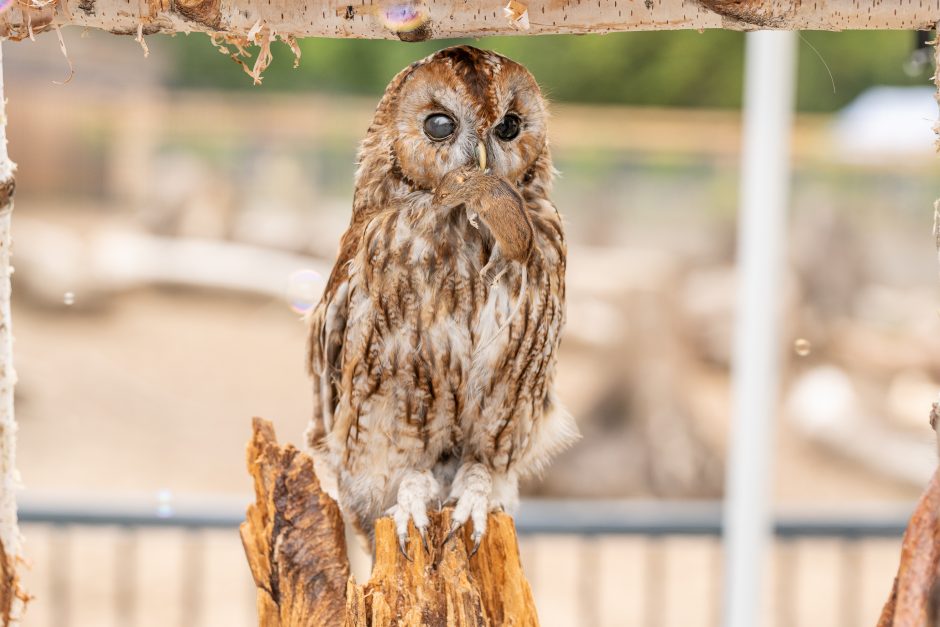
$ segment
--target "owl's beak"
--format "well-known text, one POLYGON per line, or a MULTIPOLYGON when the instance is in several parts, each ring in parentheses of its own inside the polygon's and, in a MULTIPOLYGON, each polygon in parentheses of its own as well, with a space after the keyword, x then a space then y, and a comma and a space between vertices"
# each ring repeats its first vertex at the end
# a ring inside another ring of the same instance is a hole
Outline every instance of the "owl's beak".
POLYGON ((481 171, 485 171, 487 164, 487 156, 485 144, 482 140, 478 140, 477 152, 478 164, 481 171))

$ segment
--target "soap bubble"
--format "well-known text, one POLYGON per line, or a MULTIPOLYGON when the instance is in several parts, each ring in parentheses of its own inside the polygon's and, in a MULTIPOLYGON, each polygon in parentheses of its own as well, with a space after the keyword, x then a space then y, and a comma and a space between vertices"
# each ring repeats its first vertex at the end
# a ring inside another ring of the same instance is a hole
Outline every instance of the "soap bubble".
POLYGON ((406 33, 419 29, 428 21, 430 14, 423 2, 383 2, 378 10, 378 18, 384 27, 396 33, 406 33))
POLYGON ((794 343, 794 350, 797 355, 801 357, 807 356, 811 353, 812 347, 810 341, 804 338, 798 338, 794 343))
POLYGON ((322 276, 317 271, 309 269, 302 269, 293 273, 289 278, 287 292, 287 299, 290 307, 295 313, 304 314, 311 310, 317 303, 323 288, 322 276))
POLYGON ((66 306, 70 306, 74 304, 75 300, 75 296, 74 292, 68 291, 63 294, 63 302, 66 306))

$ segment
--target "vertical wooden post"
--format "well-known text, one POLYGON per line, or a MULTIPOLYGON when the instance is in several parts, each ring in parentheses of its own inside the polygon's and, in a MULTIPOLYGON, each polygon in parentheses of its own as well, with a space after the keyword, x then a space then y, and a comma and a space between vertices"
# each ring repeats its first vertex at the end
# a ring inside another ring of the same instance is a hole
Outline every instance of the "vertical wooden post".
POLYGON ((15 494, 19 484, 19 477, 15 465, 16 424, 14 415, 13 392, 16 377, 12 362, 11 293, 10 275, 12 271, 10 262, 11 234, 10 230, 13 201, 15 164, 10 160, 7 151, 5 101, 3 93, 2 64, 2 50, 0 50, 0 623, 5 627, 18 624, 27 599, 19 587, 17 568, 21 555, 21 540, 18 529, 15 494))
MULTIPOLYGON (((935 32, 934 50, 935 64, 935 72, 932 78, 936 88, 935 97, 938 104, 938 109, 940 109, 940 22, 937 22, 935 32)), ((934 219, 933 232, 938 255, 938 262, 940 262, 940 198, 934 202, 934 219)), ((936 152, 940 152, 940 115, 937 120, 933 127, 933 130, 936 136, 935 141, 936 152)), ((940 426, 933 424, 931 425, 937 430, 938 444, 938 448, 940 448, 940 426)))
MULTIPOLYGON (((938 469, 923 493, 910 519, 903 539, 899 567, 893 586, 878 623, 878 627, 915 627, 924 626, 935 627, 940 624, 940 469, 938 469)), ((938 39, 934 41, 935 51, 935 72, 933 80, 937 88, 936 99, 940 107, 940 23, 936 23, 938 39)), ((936 431, 938 446, 940 450, 940 402, 933 404, 929 419, 930 425, 936 431)), ((934 203, 934 232, 939 258, 940 254, 940 199, 934 203)), ((938 135, 936 147, 940 153, 940 119, 934 126, 934 132, 938 135)))

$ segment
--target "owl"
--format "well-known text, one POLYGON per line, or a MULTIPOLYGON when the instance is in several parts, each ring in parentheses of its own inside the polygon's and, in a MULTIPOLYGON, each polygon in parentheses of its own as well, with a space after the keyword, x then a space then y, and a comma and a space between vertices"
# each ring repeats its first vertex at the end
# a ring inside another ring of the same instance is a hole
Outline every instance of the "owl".
POLYGON ((429 508, 454 503, 451 534, 472 520, 474 546, 479 547, 490 511, 516 508, 519 479, 542 470, 551 457, 578 438, 575 423, 555 396, 556 352, 565 319, 566 246, 561 217, 549 197, 554 172, 547 139, 548 107, 533 76, 521 65, 495 53, 461 45, 438 52, 403 69, 389 84, 360 147, 351 220, 320 302, 309 314, 308 367, 314 383, 314 412, 305 436, 323 487, 336 498, 345 516, 371 538, 377 517, 392 515, 403 554, 410 521, 425 539, 429 508), (498 246, 493 232, 478 221, 468 203, 441 202, 434 193, 447 173, 470 167, 479 169, 511 186, 521 200, 519 211, 531 232, 531 249, 521 261, 508 261, 495 281, 481 275, 498 246))

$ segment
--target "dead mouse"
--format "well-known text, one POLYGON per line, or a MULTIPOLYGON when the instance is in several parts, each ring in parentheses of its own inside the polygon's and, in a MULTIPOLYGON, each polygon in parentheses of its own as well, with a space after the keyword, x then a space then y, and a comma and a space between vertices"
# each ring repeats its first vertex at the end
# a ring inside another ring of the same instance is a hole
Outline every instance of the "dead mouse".
POLYGON ((489 260, 480 273, 490 283, 496 282, 508 267, 508 261, 514 261, 525 265, 532 251, 534 235, 533 226, 522 197, 512 184, 497 176, 482 171, 475 167, 469 166, 446 173, 435 191, 434 203, 449 208, 462 204, 466 207, 467 217, 473 227, 479 228, 478 219, 490 230, 496 242, 489 260))

